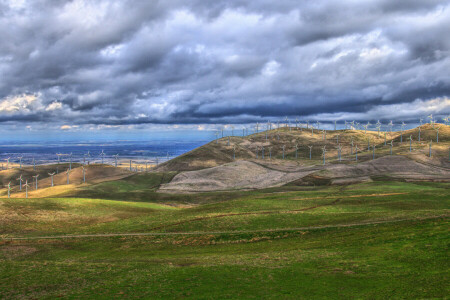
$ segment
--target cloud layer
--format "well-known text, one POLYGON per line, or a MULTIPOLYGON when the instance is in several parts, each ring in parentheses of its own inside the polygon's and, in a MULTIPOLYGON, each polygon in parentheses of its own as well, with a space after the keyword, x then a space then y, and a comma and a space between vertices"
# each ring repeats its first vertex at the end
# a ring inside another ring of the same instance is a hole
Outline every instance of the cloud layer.
POLYGON ((302 119, 347 120, 402 119, 406 121, 417 119, 425 113, 449 115, 450 79, 450 5, 448 1, 428 0, 395 1, 387 0, 293 1, 289 0, 267 1, 218 0, 209 2, 173 0, 155 1, 124 0, 120 1, 52 1, 0 0, 0 122, 14 124, 38 123, 73 126, 86 124, 103 126, 155 124, 243 123, 278 119, 285 116, 302 119))

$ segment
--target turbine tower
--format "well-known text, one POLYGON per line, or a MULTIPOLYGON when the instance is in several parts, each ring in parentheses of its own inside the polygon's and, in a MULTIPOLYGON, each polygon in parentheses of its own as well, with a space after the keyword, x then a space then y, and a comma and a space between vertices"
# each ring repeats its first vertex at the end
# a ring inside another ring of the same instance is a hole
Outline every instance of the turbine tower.
POLYGON ((433 129, 435 129, 437 134, 436 137, 436 142, 439 143, 439 129, 442 127, 440 126, 436 128, 433 129))
POLYGON ((57 173, 53 172, 55 173, 49 173, 47 174, 51 176, 51 187, 55 186, 54 185, 54 183, 53 176, 57 173))
POLYGON ((358 149, 359 151, 358 145, 355 145, 355 151, 356 161, 358 161, 358 149))
POLYGON ((67 169, 66 173, 67 175, 67 183, 69 186, 70 182, 69 177, 70 173, 70 169, 67 169))
POLYGON ((375 150, 376 146, 375 143, 372 147, 373 151, 373 155, 372 160, 376 159, 375 158, 375 150))
POLYGON ((412 139, 413 141, 412 136, 411 134, 409 138, 410 142, 410 147, 409 152, 413 151, 412 150, 412 139))
POLYGON ((10 198, 11 184, 11 182, 9 182, 8 185, 8 198, 10 198))
POLYGON ((38 187, 38 180, 39 174, 38 174, 34 176, 32 176, 35 181, 35 188, 37 191, 38 187))
POLYGON ((309 146, 308 146, 310 151, 309 152, 309 158, 311 161, 312 157, 312 147, 314 146, 311 145, 309 146))
POLYGON ((19 160, 19 169, 22 169, 22 158, 24 157, 17 157, 19 160))
POLYGON ((429 156, 431 159, 432 155, 432 140, 430 140, 429 147, 429 156))
POLYGON ((28 198, 28 189, 29 185, 28 184, 28 180, 26 180, 25 185, 24 185, 26 189, 26 198, 28 198))
POLYGON ((393 144, 393 140, 391 140, 390 143, 390 155, 392 155, 393 144))
POLYGON ((19 186, 19 190, 22 191, 22 187, 23 175, 22 174, 15 180, 19 180, 20 184, 19 186))
POLYGON ((298 159, 298 144, 295 144, 295 158, 298 159))
POLYGON ((84 184, 86 181, 86 177, 85 174, 86 176, 86 171, 84 166, 82 166, 83 181, 84 184))
POLYGON ((58 163, 59 165, 61 160, 61 156, 63 156, 63 154, 62 153, 58 153, 56 154, 58 159, 58 163))
POLYGON ((283 145, 282 148, 283 152, 282 150, 282 157, 284 161, 285 158, 285 145, 283 145))
POLYGON ((102 148, 102 151, 99 156, 101 156, 101 163, 104 164, 104 158, 105 154, 102 148))
POLYGON ((9 169, 10 158, 12 157, 8 157, 7 160, 7 169, 9 169))
POLYGON ((115 154, 117 155, 113 155, 113 156, 115 160, 115 166, 117 169, 117 163, 119 154, 115 154))
POLYGON ((271 160, 272 151, 272 147, 268 147, 269 149, 269 159, 271 160))
POLYGON ((337 146, 338 152, 338 159, 340 163, 341 161, 341 156, 342 146, 340 145, 337 146))
POLYGON ((325 165, 326 155, 326 151, 327 153, 326 148, 326 146, 323 146, 322 151, 323 161, 323 165, 325 165))

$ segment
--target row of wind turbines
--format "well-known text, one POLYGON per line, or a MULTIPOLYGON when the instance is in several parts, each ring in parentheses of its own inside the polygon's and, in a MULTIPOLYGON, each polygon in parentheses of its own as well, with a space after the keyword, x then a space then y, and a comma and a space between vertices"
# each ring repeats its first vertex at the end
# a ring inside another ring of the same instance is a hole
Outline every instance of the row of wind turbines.
MULTIPOLYGON (((297 118, 293 128, 286 116, 285 123, 280 126, 280 122, 277 122, 274 135, 272 137, 279 141, 280 137, 278 131, 281 128, 289 128, 289 131, 294 130, 298 130, 302 131, 311 129, 311 136, 314 136, 314 129, 316 129, 316 134, 321 133, 323 141, 327 140, 326 135, 328 130, 324 129, 320 130, 321 123, 318 120, 315 127, 307 121, 305 124, 299 124, 297 118)), ((272 159, 272 146, 255 146, 255 159, 263 159, 267 158, 272 159), (268 150, 268 155, 265 151, 268 150)), ((389 128, 389 135, 392 136, 392 129, 394 125, 392 121, 385 125, 384 136, 384 146, 390 145, 390 156, 393 152, 392 149, 394 145, 394 140, 392 139, 388 142, 387 136, 389 128)), ((355 157, 355 161, 358 161, 358 153, 366 149, 355 144, 352 137, 350 144, 350 155, 355 157)), ((442 124, 437 123, 431 114, 429 117, 431 126, 436 132, 436 143, 439 143, 439 130, 442 126, 442 124)), ((339 141, 340 134, 335 134, 338 161, 342 162, 342 154, 344 146, 339 141)), ((354 121, 350 122, 345 121, 345 125, 346 131, 350 125, 350 129, 359 130, 360 124, 354 121)), ((369 135, 368 139, 367 150, 372 152, 372 159, 375 159, 376 146, 374 142, 371 146, 369 135)), ((269 138, 269 133, 272 129, 272 123, 268 122, 266 127, 265 134, 265 141, 268 142, 269 138)), ((292 147, 295 159, 299 158, 298 154, 301 147, 297 142, 292 147)), ((287 157, 286 150, 286 145, 281 145, 278 150, 281 154, 281 158, 284 159, 287 157)), ((400 144, 403 144, 403 133, 406 125, 403 121, 400 126, 400 144)), ((324 165, 326 161, 327 146, 323 145, 321 148, 323 163, 324 165)), ((423 125, 423 119, 420 119, 418 129, 418 142, 421 142, 421 128, 423 125)), ((379 121, 375 124, 378 138, 380 138, 382 125, 379 121)), ((430 140, 428 146, 428 156, 432 158, 432 150, 433 140, 430 140)), ((312 160, 312 155, 313 145, 303 145, 309 149, 309 160, 312 160)), ((409 141, 409 152, 413 151, 412 147, 413 137, 411 134, 408 139, 409 141)), ((369 123, 362 125, 365 135, 372 124, 369 123)), ((233 154, 233 160, 236 160, 236 144, 232 146, 233 154)), ((223 133, 223 127, 221 132, 216 131, 216 143, 220 142, 218 136, 223 133)), ((443 119, 445 125, 449 124, 450 116, 443 119)), ((255 126, 255 133, 259 133, 259 122, 255 126)), ((230 136, 227 137, 227 146, 231 146, 230 136)), ((337 122, 334 122, 334 131, 337 127, 337 122)), ((243 137, 245 134, 247 129, 243 129, 243 137)), ((234 127, 232 125, 232 136, 234 127)), ((450 148, 449 150, 449 161, 450 159, 450 148)))

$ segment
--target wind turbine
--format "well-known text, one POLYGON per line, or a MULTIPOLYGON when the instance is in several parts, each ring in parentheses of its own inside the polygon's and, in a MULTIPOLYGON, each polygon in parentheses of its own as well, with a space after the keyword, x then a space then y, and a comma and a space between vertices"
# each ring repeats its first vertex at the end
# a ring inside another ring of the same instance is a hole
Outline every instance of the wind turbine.
POLYGON ((403 131, 405 125, 406 125, 402 120, 401 129, 401 139, 400 143, 402 143, 403 131))
POLYGON ((295 128, 298 129, 298 118, 295 119, 295 124, 296 124, 295 128))
POLYGON ((264 146, 261 146, 262 159, 264 160, 264 150, 265 152, 264 146))
POLYGON ((336 122, 337 123, 336 119, 334 122, 334 131, 336 131, 337 126, 336 122))
POLYGON ((22 174, 15 180, 19 180, 20 183, 19 190, 22 191, 22 187, 23 175, 22 174))
POLYGON ((84 166, 82 166, 83 181, 85 184, 86 180, 86 176, 84 175, 86 175, 86 171, 84 166))
POLYGON ((235 128, 232 124, 231 128, 231 132, 232 130, 231 136, 234 136, 234 128, 235 128))
POLYGON ((35 159, 34 156, 32 161, 33 163, 33 169, 35 172, 36 168, 35 159))
POLYGON ((339 144, 339 138, 340 134, 337 134, 336 136, 337 144, 339 144))
POLYGON ((39 174, 36 175, 31 177, 33 177, 35 181, 35 188, 37 191, 38 187, 38 180, 39 174))
POLYGON ((269 158, 271 161, 271 156, 272 152, 271 154, 272 150, 272 147, 268 147, 269 149, 269 158))
POLYGON ((256 129, 256 133, 259 133, 259 123, 257 122, 255 127, 256 129))
POLYGON ((410 147, 409 152, 413 151, 412 150, 412 136, 411 134, 409 138, 410 142, 410 147))
POLYGON ((298 159, 298 144, 295 144, 295 158, 298 159))
POLYGON ((384 131, 384 144, 386 147, 386 139, 387 131, 384 131))
POLYGON ((337 146, 338 152, 338 157, 340 163, 341 161, 341 156, 342 146, 340 145, 337 146))
POLYGON ((53 172, 55 173, 49 173, 47 174, 51 176, 51 187, 55 186, 54 185, 54 183, 53 176, 57 173, 53 172))
POLYGON ((392 119, 388 125, 390 128, 390 132, 392 135, 392 129, 394 125, 392 119))
POLYGON ((435 129, 437 134, 436 139, 437 139, 437 143, 439 143, 439 129, 442 127, 440 126, 436 128, 433 129, 435 129))
POLYGON ((28 189, 29 185, 28 184, 28 180, 26 180, 25 185, 24 185, 26 189, 26 198, 28 198, 28 189))
POLYGON ((365 133, 366 135, 367 132, 368 124, 364 125, 362 125, 365 130, 364 134, 365 133))
POLYGON ((17 157, 19 160, 19 169, 23 168, 22 167, 22 158, 24 157, 17 157))
POLYGON ((372 158, 374 161, 375 157, 375 151, 376 145, 375 144, 372 146, 373 150, 373 156, 372 158))
POLYGON ((309 120, 305 121, 307 122, 306 125, 306 129, 309 129, 309 120))
POLYGON ((113 155, 113 156, 115 160, 115 166, 117 169, 117 163, 119 154, 115 154, 117 155, 113 155))
POLYGON ((129 165, 129 170, 132 171, 132 161, 130 158, 129 165))
POLYGON ((325 165, 326 154, 327 150, 326 152, 326 146, 323 146, 322 150, 323 160, 323 165, 325 165))
POLYGON ((324 142, 326 138, 326 131, 324 130, 322 130, 322 138, 324 142))
POLYGON ((347 131, 348 127, 348 123, 345 119, 344 121, 345 128, 347 131))
POLYGON ((390 155, 392 155, 393 144, 393 140, 391 140, 390 143, 390 155))
POLYGON ((368 151, 370 151, 370 136, 368 139, 368 151))
POLYGON ((378 138, 380 136, 380 132, 381 126, 382 125, 380 121, 378 120, 377 119, 376 127, 378 131, 378 138))
POLYGON ((63 156, 63 154, 62 153, 58 153, 56 154, 58 158, 58 163, 59 165, 61 160, 61 156, 63 156))
POLYGON ((427 117, 430 118, 430 124, 433 125, 434 128, 433 115, 431 114, 427 117))
POLYGON ((70 153, 69 156, 69 161, 70 159, 69 166, 70 171, 72 168, 72 153, 70 153))
POLYGON ((355 151, 356 161, 358 161, 358 149, 359 151, 358 145, 355 145, 355 151))
POLYGON ((104 163, 104 158, 105 154, 102 148, 102 151, 99 156, 101 156, 101 161, 103 165, 104 163))
POLYGON ((8 185, 8 198, 10 198, 11 184, 11 182, 9 182, 8 185))
POLYGON ((10 158, 12 157, 8 157, 7 160, 7 169, 9 169, 10 158))
MULTIPOLYGON (((90 153, 88 150, 87 154, 84 154, 84 164, 86 164, 86 157, 90 157, 90 153)), ((89 158, 88 160, 88 166, 89 164, 89 158)))
POLYGON ((227 146, 230 146, 230 136, 228 136, 227 139, 227 146))
POLYGON ((67 184, 70 184, 69 176, 70 174, 70 169, 67 169, 66 173, 67 175, 67 184))
POLYGON ((322 124, 318 121, 316 122, 317 128, 317 130, 320 130, 320 124, 322 124))
POLYGON ((236 150, 236 146, 234 144, 233 149, 233 160, 237 159, 236 158, 235 154, 236 150))
MULTIPOLYGON (((419 128, 418 139, 419 143, 421 140, 421 129, 422 123, 420 126, 419 124, 418 130, 419 128)), ((422 120, 421 118, 420 120, 422 120)))
POLYGON ((311 161, 312 157, 312 147, 314 146, 310 145, 312 146, 308 146, 310 151, 309 152, 309 158, 311 161))
POLYGON ((245 135, 245 129, 246 131, 245 127, 241 130, 243 131, 242 134, 243 138, 245 135))

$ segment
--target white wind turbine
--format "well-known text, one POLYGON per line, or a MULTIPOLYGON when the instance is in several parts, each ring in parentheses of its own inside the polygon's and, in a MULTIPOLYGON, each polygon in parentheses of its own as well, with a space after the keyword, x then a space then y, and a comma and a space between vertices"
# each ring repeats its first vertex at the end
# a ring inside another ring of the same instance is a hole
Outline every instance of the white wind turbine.
POLYGON ((69 186, 70 182, 70 178, 69 180, 70 174, 70 169, 67 169, 66 173, 67 177, 67 183, 69 186))
POLYGON ((391 140, 390 143, 390 155, 392 155, 393 144, 393 140, 391 140))
POLYGON ((8 185, 8 198, 10 198, 11 186, 11 182, 9 182, 8 185))
POLYGON ((272 147, 268 147, 269 149, 269 158, 271 161, 272 147))
POLYGON ((323 165, 325 165, 326 155, 326 151, 327 153, 326 148, 326 146, 323 146, 322 149, 323 163, 323 165))
POLYGON ((377 119, 376 127, 378 131, 378 137, 380 137, 380 130, 382 125, 380 121, 378 120, 377 119))
POLYGON ((338 152, 338 158, 339 162, 341 162, 341 158, 342 146, 340 145, 337 146, 338 152))
POLYGON ((58 163, 59 165, 61 160, 61 156, 62 156, 65 154, 59 153, 56 154, 58 159, 58 163))
POLYGON ((362 125, 365 130, 364 134, 365 133, 366 135, 367 132, 368 124, 364 125, 362 125))
POLYGON ((87 154, 84 154, 84 164, 86 164, 86 157, 88 157, 88 164, 89 166, 89 161, 90 153, 88 150, 87 154))
POLYGON ((430 120, 430 124, 433 125, 434 128, 433 116, 431 113, 428 117, 430 120))
POLYGON ((338 145, 339 143, 339 138, 340 134, 336 134, 336 139, 338 145))
POLYGON ((375 143, 372 147, 373 151, 373 156, 372 158, 374 161, 375 157, 375 150, 376 146, 375 143))
POLYGON ((312 150, 313 146, 311 145, 307 147, 309 147, 309 158, 311 161, 312 157, 312 150))
POLYGON ((71 171, 72 167, 72 153, 70 153, 69 156, 69 168, 71 171))
POLYGON ((235 128, 232 124, 231 126, 231 136, 234 136, 234 128, 235 128))
POLYGON ((84 166, 82 166, 83 181, 85 184, 86 180, 86 171, 84 166))
POLYGON ((217 130, 215 134, 216 138, 216 144, 218 144, 220 132, 218 131, 217 130))
POLYGON ((39 174, 38 174, 34 176, 32 176, 35 181, 35 188, 37 191, 38 187, 38 180, 39 174))
POLYGON ((282 158, 285 159, 285 145, 283 145, 282 148, 282 158))
POLYGON ((351 141, 350 145, 351 143, 351 155, 353 155, 353 152, 354 142, 352 137, 351 141))
POLYGON ((401 129, 401 139, 400 143, 402 143, 403 131, 403 130, 406 125, 402 120, 401 129))
POLYGON ((24 185, 26 190, 26 198, 28 198, 28 190, 29 184, 28 186, 28 181, 27 179, 24 185))
POLYGON ((113 155, 113 156, 115 160, 115 166, 117 169, 117 165, 119 154, 115 154, 117 155, 113 155))
POLYGON ((390 128, 390 132, 392 135, 392 129, 394 125, 392 119, 388 125, 390 128))
POLYGON ((359 149, 357 143, 355 146, 355 151, 356 161, 358 161, 358 151, 359 149))
POLYGON ((54 185, 54 175, 57 173, 53 172, 55 173, 49 173, 47 174, 51 176, 51 187, 55 186, 54 185))
POLYGON ((21 191, 22 191, 22 187, 23 175, 22 174, 18 177, 20 178, 15 179, 18 180, 20 182, 19 189, 21 191))
POLYGON ((235 156, 236 152, 236 147, 237 146, 233 145, 233 160, 236 160, 236 154, 235 156))
POLYGON ((101 157, 101 163, 104 164, 104 156, 106 155, 103 150, 102 148, 102 151, 99 156, 101 157))
POLYGON ((17 157, 19 160, 19 169, 22 169, 22 158, 24 157, 17 157))
POLYGON ((7 169, 9 169, 10 158, 12 157, 8 157, 7 160, 7 169))
POLYGON ((337 127, 337 122, 335 119, 334 124, 334 131, 336 131, 337 127))
POLYGON ((298 144, 295 144, 295 158, 298 159, 298 144))
POLYGON ((409 152, 413 151, 412 150, 412 139, 413 141, 412 136, 411 134, 409 138, 410 142, 410 147, 409 152))
POLYGON ((435 142, 439 143, 439 129, 442 127, 440 126, 436 128, 434 128, 436 132, 437 133, 436 138, 437 141, 435 142))
POLYGON ((263 161, 264 159, 264 153, 265 149, 264 146, 261 146, 261 152, 263 161))

